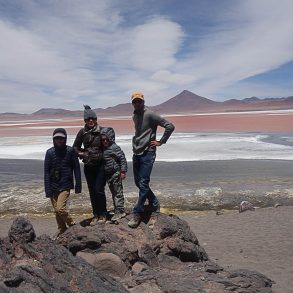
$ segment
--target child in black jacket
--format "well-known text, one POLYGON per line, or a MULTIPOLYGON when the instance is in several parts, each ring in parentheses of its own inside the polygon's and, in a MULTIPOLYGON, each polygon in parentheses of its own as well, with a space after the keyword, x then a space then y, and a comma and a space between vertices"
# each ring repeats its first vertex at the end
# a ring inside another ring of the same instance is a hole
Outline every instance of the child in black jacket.
POLYGON ((53 133, 53 142, 54 146, 47 150, 44 165, 44 180, 46 197, 50 198, 54 209, 58 228, 58 231, 55 238, 57 238, 66 231, 67 227, 76 224, 69 214, 66 206, 70 193, 70 189, 74 189, 73 173, 74 173, 76 185, 75 186, 75 193, 81 193, 81 175, 79 162, 75 150, 71 147, 66 145, 67 134, 64 128, 56 128, 53 133))

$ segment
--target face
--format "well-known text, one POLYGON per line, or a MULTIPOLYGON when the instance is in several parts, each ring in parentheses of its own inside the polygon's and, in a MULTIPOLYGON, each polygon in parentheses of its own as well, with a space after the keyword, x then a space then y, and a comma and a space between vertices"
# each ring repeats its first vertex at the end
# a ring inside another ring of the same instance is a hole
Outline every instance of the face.
POLYGON ((102 135, 101 138, 102 144, 104 147, 108 147, 110 143, 108 138, 106 137, 108 136, 102 135))
POLYGON ((91 118, 91 117, 89 118, 84 120, 86 124, 89 128, 92 128, 97 125, 97 119, 95 118, 91 118))
POLYGON ((139 111, 143 109, 144 107, 144 101, 138 98, 137 98, 133 100, 132 103, 133 106, 135 111, 139 111))
POLYGON ((61 147, 65 146, 66 142, 66 138, 62 137, 57 136, 59 137, 55 137, 53 138, 54 142, 54 145, 58 146, 56 147, 61 147))

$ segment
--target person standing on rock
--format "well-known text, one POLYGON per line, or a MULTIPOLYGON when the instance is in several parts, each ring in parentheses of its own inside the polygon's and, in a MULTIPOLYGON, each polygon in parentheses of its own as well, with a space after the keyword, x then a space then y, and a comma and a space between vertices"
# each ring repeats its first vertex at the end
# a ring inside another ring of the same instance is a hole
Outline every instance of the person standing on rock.
POLYGON ((128 226, 135 229, 140 223, 142 214, 144 211, 159 212, 160 208, 159 201, 149 186, 151 173, 156 156, 156 148, 166 143, 175 128, 174 125, 154 112, 145 107, 145 99, 143 93, 139 92, 134 92, 131 97, 132 104, 134 108, 133 118, 135 129, 135 134, 132 141, 133 153, 133 171, 135 183, 139 190, 139 194, 137 202, 133 209, 133 218, 128 222, 128 226), (157 126, 165 128, 163 135, 160 140, 156 139, 157 126), (147 199, 148 201, 148 205, 144 206, 147 199))
POLYGON ((46 197, 50 198, 54 209, 58 228, 58 231, 54 238, 57 238, 66 231, 67 227, 74 225, 74 221, 67 211, 67 203, 70 193, 70 189, 74 189, 73 173, 75 178, 75 193, 81 193, 81 187, 82 189, 80 166, 76 153, 72 147, 66 145, 67 134, 64 128, 56 128, 53 133, 53 142, 54 146, 47 150, 45 157, 44 168, 44 180, 46 197))
POLYGON ((126 177, 127 167, 127 163, 125 155, 123 151, 115 142, 115 133, 112 127, 104 127, 101 131, 101 138, 103 149, 103 161, 106 179, 107 182, 112 195, 114 208, 114 214, 111 220, 116 221, 126 216, 124 208, 124 201, 123 186, 122 182, 126 177))
POLYGON ((98 223, 102 223, 106 222, 106 214, 107 216, 105 189, 106 180, 104 172, 102 148, 101 143, 101 126, 98 125, 97 120, 97 115, 88 105, 84 105, 84 120, 85 124, 83 128, 78 132, 74 142, 73 147, 84 164, 84 173, 89 191, 93 215, 93 218, 90 225, 94 225, 98 223))

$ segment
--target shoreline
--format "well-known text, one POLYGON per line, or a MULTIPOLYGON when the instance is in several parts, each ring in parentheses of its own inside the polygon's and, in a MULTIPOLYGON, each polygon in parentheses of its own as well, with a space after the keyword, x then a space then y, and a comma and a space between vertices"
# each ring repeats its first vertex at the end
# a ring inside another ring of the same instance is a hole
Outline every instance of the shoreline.
MULTIPOLYGON (((278 204, 284 206, 293 205, 293 184, 292 179, 293 161, 287 160, 225 160, 223 161, 157 162, 155 163, 151 178, 151 188, 158 197, 161 203, 161 207, 171 211, 180 211, 232 209, 236 211, 241 201, 247 200, 257 207, 266 207, 278 204)), ((51 206, 44 194, 43 179, 43 160, 18 160, 0 159, 0 216, 7 214, 36 214, 51 213, 51 206)), ((72 192, 70 199, 70 209, 73 214, 91 214, 88 191, 82 170, 82 177, 83 189, 81 194, 76 195, 72 192)), ((131 163, 128 164, 129 170, 124 185, 125 207, 129 209, 135 204, 138 191, 134 183, 131 163)), ((108 211, 112 208, 112 199, 107 186, 106 189, 108 211)))

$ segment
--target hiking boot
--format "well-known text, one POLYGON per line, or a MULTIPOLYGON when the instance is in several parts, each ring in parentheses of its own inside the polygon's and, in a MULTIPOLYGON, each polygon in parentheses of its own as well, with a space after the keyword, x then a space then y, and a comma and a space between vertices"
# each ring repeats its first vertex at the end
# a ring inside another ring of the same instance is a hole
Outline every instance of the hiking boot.
POLYGON ((52 235, 52 240, 56 240, 60 238, 60 237, 66 230, 67 229, 63 230, 58 230, 54 235, 53 237, 52 235))
POLYGON ((144 211, 147 212, 159 213, 160 211, 160 204, 159 204, 156 206, 154 206, 150 204, 149 204, 145 206, 144 207, 144 211))
POLYGON ((141 221, 141 215, 139 214, 134 214, 132 219, 128 222, 128 226, 131 228, 137 228, 139 225, 141 221))
POLYGON ((122 211, 119 211, 115 212, 115 213, 111 219, 112 221, 116 221, 126 216, 126 213, 122 211))
POLYGON ((102 215, 104 216, 100 216, 98 222, 99 223, 106 223, 107 219, 106 216, 102 215))
POLYGON ((90 226, 94 226, 98 223, 99 219, 99 217, 98 216, 94 216, 91 221, 90 224, 90 226))

